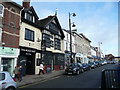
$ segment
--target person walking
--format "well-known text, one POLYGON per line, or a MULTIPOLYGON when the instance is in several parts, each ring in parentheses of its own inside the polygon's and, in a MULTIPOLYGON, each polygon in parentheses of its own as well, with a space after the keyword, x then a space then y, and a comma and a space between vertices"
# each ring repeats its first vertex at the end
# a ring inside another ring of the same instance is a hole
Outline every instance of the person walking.
POLYGON ((44 73, 44 68, 43 63, 40 63, 39 74, 40 75, 41 71, 43 75, 44 73))
POLYGON ((19 73, 19 66, 18 65, 14 67, 16 68, 13 70, 13 72, 15 75, 15 77, 13 78, 20 80, 19 75, 20 71, 19 73))
POLYGON ((19 80, 21 83, 23 74, 22 71, 22 66, 20 66, 19 70, 20 74, 19 78, 20 76, 20 80, 19 80))

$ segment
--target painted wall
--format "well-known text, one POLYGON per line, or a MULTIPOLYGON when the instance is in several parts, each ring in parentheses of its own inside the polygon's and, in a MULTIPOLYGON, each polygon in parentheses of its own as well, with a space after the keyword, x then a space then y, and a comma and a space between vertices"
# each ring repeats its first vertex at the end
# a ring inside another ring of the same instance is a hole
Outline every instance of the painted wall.
POLYGON ((30 26, 30 25, 23 22, 22 22, 21 26, 20 35, 21 36, 20 39, 20 44, 18 45, 22 46, 36 49, 41 50, 41 39, 42 37, 41 30, 32 26, 30 26), (34 37, 34 42, 32 41, 25 40, 25 28, 27 28, 35 32, 33 33, 35 34, 34 37), (38 38, 40 39, 40 42, 37 42, 38 38))

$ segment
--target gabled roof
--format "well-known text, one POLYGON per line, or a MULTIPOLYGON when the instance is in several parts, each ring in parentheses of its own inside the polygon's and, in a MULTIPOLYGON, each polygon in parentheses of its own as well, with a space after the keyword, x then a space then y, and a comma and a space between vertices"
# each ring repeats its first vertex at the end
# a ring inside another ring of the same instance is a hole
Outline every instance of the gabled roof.
POLYGON ((55 19, 55 16, 48 16, 48 17, 37 21, 37 22, 40 26, 45 28, 47 25, 55 19))
POLYGON ((21 11, 24 12, 32 11, 34 16, 35 16, 36 19, 40 19, 39 18, 34 9, 32 5, 30 8, 25 8, 21 11))
POLYGON ((52 22, 54 19, 57 25, 60 30, 60 32, 62 36, 61 35, 62 39, 65 37, 60 24, 56 15, 52 16, 48 16, 48 17, 37 21, 37 24, 41 26, 39 27, 46 28, 48 24, 52 22))

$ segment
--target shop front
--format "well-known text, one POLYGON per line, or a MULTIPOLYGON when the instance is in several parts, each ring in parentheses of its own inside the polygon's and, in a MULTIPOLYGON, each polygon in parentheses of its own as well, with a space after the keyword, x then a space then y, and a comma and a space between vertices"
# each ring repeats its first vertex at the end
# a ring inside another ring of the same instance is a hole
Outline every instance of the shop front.
POLYGON ((54 62, 55 60, 54 66, 54 70, 63 70, 65 66, 65 58, 63 53, 54 53, 54 58, 55 56, 54 60, 55 58, 54 62))
POLYGON ((13 71, 15 67, 17 64, 17 60, 19 53, 19 49, 15 48, 4 47, 0 47, 0 71, 7 71, 12 75, 13 75, 13 71))
MULTIPOLYGON (((65 57, 64 55, 65 59, 65 65, 67 65, 71 63, 71 56, 71 52, 66 50, 65 53, 65 57)), ((76 53, 72 52, 72 59, 73 61, 72 62, 75 62, 75 54, 76 53)))
POLYGON ((75 57, 75 61, 78 63, 79 61, 79 63, 83 63, 84 62, 84 58, 83 54, 80 53, 76 53, 75 57))
POLYGON ((29 48, 25 47, 20 47, 20 53, 17 64, 22 66, 23 68, 23 74, 24 76, 27 75, 35 74, 35 61, 36 53, 36 49, 29 48))

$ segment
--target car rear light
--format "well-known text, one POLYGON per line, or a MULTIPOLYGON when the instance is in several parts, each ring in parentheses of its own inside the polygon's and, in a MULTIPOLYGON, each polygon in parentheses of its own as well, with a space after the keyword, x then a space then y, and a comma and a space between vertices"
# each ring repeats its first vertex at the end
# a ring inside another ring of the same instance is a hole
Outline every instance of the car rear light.
POLYGON ((16 83, 16 79, 14 78, 13 79, 16 83))

